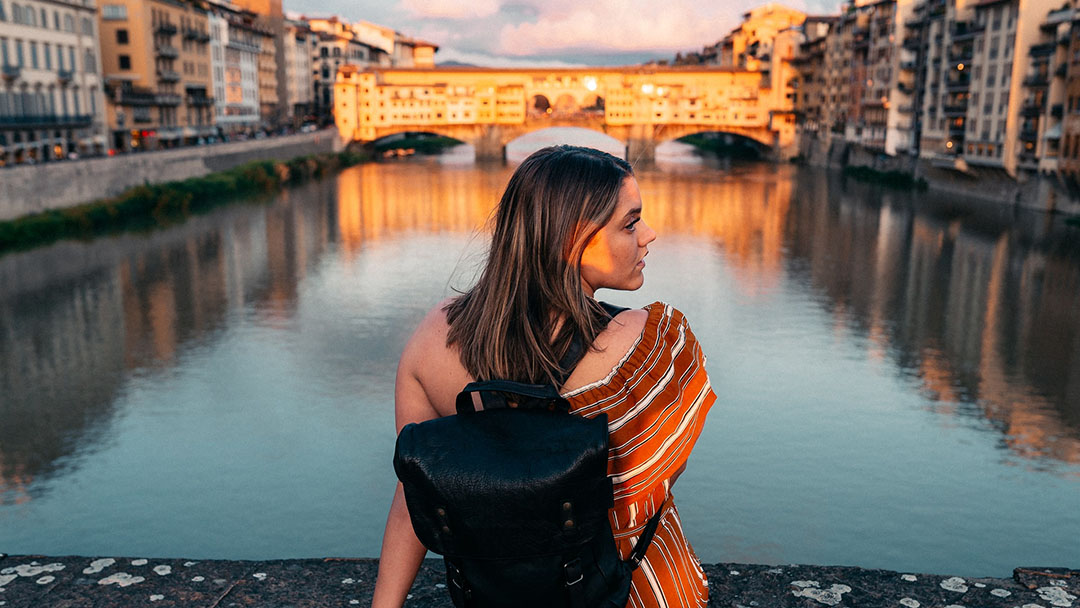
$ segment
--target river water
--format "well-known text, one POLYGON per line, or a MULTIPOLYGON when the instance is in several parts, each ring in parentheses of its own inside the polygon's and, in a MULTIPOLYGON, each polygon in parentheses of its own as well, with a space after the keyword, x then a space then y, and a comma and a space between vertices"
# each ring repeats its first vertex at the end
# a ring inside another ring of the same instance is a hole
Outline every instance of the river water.
MULTIPOLYGON (((602 299, 633 307, 664 299, 684 311, 704 347, 717 400, 687 471, 674 489, 689 537, 703 561, 836 564, 977 576, 1005 576, 1020 565, 1080 566, 1080 231, 1051 216, 883 189, 817 170, 772 165, 705 162, 663 152, 656 167, 639 171, 645 218, 660 233, 650 252, 645 287, 634 293, 599 292, 602 299)), ((321 556, 376 556, 394 480, 392 393, 396 359, 414 324, 440 298, 468 285, 483 257, 485 220, 513 168, 446 159, 363 165, 259 203, 228 206, 168 229, 57 244, 0 258, 0 552, 252 559, 321 556)))

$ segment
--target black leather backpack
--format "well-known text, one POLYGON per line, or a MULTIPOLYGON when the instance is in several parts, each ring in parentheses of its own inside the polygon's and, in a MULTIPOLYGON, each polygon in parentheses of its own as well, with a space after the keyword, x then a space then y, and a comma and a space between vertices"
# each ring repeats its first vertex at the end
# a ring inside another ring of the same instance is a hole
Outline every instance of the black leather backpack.
MULTIPOLYGON (((525 608, 623 608, 628 601, 632 573, 642 559, 660 520, 660 511, 649 521, 628 561, 619 559, 607 513, 613 504, 613 486, 607 475, 608 435, 606 415, 590 419, 569 414, 569 404, 553 385, 532 385, 496 380, 468 384, 457 397, 457 414, 405 426, 398 436, 393 465, 403 488, 414 532, 427 549, 444 556, 449 590, 455 606, 462 608, 520 607, 525 608), (483 411, 474 410, 473 393, 480 393, 483 411)), ((574 365, 584 351, 579 347, 568 356, 574 365)), ((564 358, 562 383, 573 371, 564 358)), ((611 316, 623 310, 604 304, 611 316)))

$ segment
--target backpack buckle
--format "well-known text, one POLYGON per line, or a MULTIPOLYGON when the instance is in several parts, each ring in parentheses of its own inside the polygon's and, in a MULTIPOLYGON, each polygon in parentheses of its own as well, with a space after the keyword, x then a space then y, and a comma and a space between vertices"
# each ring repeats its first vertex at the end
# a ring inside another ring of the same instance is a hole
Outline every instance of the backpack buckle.
POLYGON ((567 581, 566 586, 570 587, 579 583, 583 580, 583 572, 581 568, 581 563, 580 558, 576 558, 564 564, 564 570, 567 581))

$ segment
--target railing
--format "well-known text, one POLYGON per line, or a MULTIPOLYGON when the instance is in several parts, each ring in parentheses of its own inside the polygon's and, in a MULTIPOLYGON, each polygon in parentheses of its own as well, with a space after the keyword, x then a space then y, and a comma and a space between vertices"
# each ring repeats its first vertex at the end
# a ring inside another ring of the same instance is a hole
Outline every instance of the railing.
POLYGON ((2 75, 5 80, 13 81, 19 78, 21 74, 21 66, 12 65, 8 65, 4 64, 2 68, 2 75))
POLYGON ((1029 53, 1032 57, 1042 57, 1052 55, 1056 49, 1056 41, 1054 42, 1044 43, 1032 46, 1029 53))
POLYGON ((69 127, 76 128, 88 126, 93 123, 93 115, 24 115, 22 116, 0 116, 0 125, 8 127, 30 128, 41 127, 69 127))
POLYGON ((1034 117, 1042 114, 1043 108, 1043 103, 1032 101, 1028 101, 1023 104, 1021 108, 1021 115, 1025 117, 1034 117))
POLYGON ((155 105, 155 93, 148 91, 120 90, 120 92, 120 105, 133 106, 148 106, 155 105))
POLYGON ((188 96, 187 101, 188 105, 192 106, 201 107, 213 106, 215 101, 213 97, 212 97, 188 96))
POLYGON ((902 45, 904 49, 914 51, 918 51, 921 47, 921 40, 916 37, 908 37, 910 38, 905 38, 902 45))
POLYGON ((257 53, 261 53, 261 48, 257 45, 252 44, 236 40, 230 40, 226 45, 227 48, 243 51, 257 53))
POLYGON ((158 70, 157 75, 159 80, 167 82, 175 82, 179 81, 181 77, 179 73, 175 71, 171 70, 158 70))
POLYGON ((962 41, 971 40, 979 33, 985 31, 985 24, 967 24, 963 22, 956 22, 950 32, 950 36, 953 41, 962 41))
POLYGON ((60 69, 57 73, 58 80, 62 84, 67 84, 73 79, 74 75, 74 70, 68 69, 60 69))
POLYGON ((966 126, 964 123, 958 125, 950 122, 948 125, 947 129, 950 135, 954 137, 962 137, 964 134, 966 126))
POLYGON ((1037 141, 1038 134, 1037 129, 1028 127, 1021 129, 1019 136, 1020 140, 1025 141, 1037 141))
POLYGON ((1046 87, 1048 84, 1048 77, 1044 74, 1037 74, 1026 77, 1023 82, 1023 85, 1027 87, 1046 87))
POLYGON ((177 26, 170 22, 161 22, 155 29, 155 33, 160 34, 167 36, 171 36, 176 34, 179 31, 177 26))
POLYGON ((155 104, 163 106, 176 106, 180 105, 182 98, 179 94, 165 93, 159 93, 155 95, 155 104))
POLYGON ((947 104, 942 107, 943 114, 947 116, 964 116, 967 112, 967 103, 962 104, 947 104))
POLYGON ((168 45, 157 45, 155 51, 157 55, 162 57, 169 58, 177 58, 179 55, 179 51, 175 47, 168 45))

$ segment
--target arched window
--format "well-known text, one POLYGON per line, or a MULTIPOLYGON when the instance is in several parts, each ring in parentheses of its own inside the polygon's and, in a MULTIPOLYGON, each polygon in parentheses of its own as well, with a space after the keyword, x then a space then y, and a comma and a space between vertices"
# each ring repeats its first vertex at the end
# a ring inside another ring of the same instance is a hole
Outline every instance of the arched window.
POLYGON ((12 15, 12 21, 17 24, 22 24, 22 7, 18 4, 12 3, 11 7, 12 15))
POLYGON ((70 32, 74 32, 75 28, 73 16, 69 14, 65 14, 63 20, 64 18, 64 31, 70 32))
POLYGON ((94 35, 93 34, 93 26, 91 20, 85 17, 82 20, 82 34, 90 36, 94 35))

